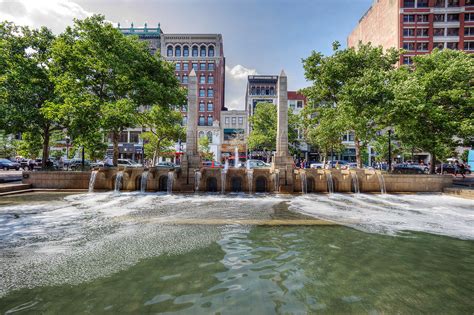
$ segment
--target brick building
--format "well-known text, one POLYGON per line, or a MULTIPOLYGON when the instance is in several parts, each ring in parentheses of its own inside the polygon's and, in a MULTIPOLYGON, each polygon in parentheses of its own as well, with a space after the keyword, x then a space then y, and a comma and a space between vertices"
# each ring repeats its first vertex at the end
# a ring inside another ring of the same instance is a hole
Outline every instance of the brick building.
POLYGON ((412 64, 412 56, 429 53, 433 48, 444 48, 464 50, 468 52, 474 52, 474 0, 374 0, 373 4, 360 20, 358 24, 348 37, 347 42, 349 47, 356 47, 359 41, 365 43, 370 42, 374 45, 389 48, 393 47, 399 49, 403 48, 407 52, 400 57, 400 64, 412 64))

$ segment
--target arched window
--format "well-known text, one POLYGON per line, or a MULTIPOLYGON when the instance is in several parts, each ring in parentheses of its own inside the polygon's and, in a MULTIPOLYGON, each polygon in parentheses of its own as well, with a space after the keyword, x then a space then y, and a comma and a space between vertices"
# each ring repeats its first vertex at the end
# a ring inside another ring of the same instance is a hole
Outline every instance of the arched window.
POLYGON ((175 56, 177 57, 181 57, 181 46, 176 46, 175 49, 175 56))
POLYGON ((203 88, 202 87, 199 91, 199 97, 205 97, 206 96, 205 93, 205 89, 203 88))
MULTIPOLYGON (((204 126, 205 124, 205 120, 204 115, 200 115, 199 120, 199 124, 200 126, 204 126)), ((204 132, 201 131, 200 134, 200 138, 201 136, 201 132, 204 136, 204 132)))
POLYGON ((200 112, 204 112, 205 110, 205 105, 203 101, 201 101, 199 105, 199 110, 200 112))
POLYGON ((202 84, 205 84, 206 82, 206 77, 203 75, 201 75, 200 78, 200 82, 198 83, 202 84))
POLYGON ((184 47, 183 45, 183 57, 188 57, 189 55, 189 48, 186 44, 184 47))
MULTIPOLYGON (((213 137, 212 132, 210 131, 207 132, 207 137, 210 143, 212 143, 213 137)), ((210 117, 211 121, 211 126, 212 124, 212 116, 210 116, 211 118, 210 117)), ((209 123, 209 119, 208 117, 208 121, 209 123)))
MULTIPOLYGON (((204 131, 200 131, 199 134, 199 138, 203 138, 205 135, 204 131)), ((201 117, 204 118, 204 116, 201 117)))
POLYGON ((172 57, 173 55, 173 48, 170 44, 167 48, 167 55, 168 57, 172 57))
POLYGON ((200 57, 206 57, 206 46, 202 45, 200 48, 200 57))
MULTIPOLYGON (((213 119, 212 115, 208 115, 208 126, 212 126, 213 124, 213 119)), ((212 138, 212 133, 211 136, 212 138)))
POLYGON ((208 56, 210 57, 214 57, 215 52, 214 51, 214 46, 210 45, 212 46, 209 46, 208 52, 208 56))
POLYGON ((208 92, 207 95, 209 97, 213 97, 214 96, 214 92, 212 88, 210 88, 206 91, 208 92))
POLYGON ((207 106, 207 110, 208 112, 212 112, 213 110, 213 102, 209 101, 211 102, 208 102, 207 106))
POLYGON ((193 46, 192 49, 192 56, 194 57, 198 57, 198 46, 193 46))
POLYGON ((208 84, 214 84, 214 76, 213 78, 212 74, 208 76, 208 84))

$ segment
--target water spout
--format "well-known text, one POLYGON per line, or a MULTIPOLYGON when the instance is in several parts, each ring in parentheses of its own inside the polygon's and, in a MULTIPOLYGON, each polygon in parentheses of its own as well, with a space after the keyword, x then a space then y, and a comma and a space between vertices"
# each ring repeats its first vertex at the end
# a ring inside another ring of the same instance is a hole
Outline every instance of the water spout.
POLYGON ((307 181, 306 172, 302 171, 303 172, 300 172, 301 183, 302 191, 303 194, 307 194, 307 181))
POLYGON ((356 172, 351 172, 352 182, 353 189, 355 194, 360 194, 360 189, 359 180, 356 172))
POLYGON ((120 171, 118 172, 117 172, 115 181, 114 192, 120 192, 121 187, 122 189, 123 172, 124 171, 120 171))
POLYGON ((140 185, 140 189, 141 193, 145 193, 146 192, 147 184, 147 180, 149 172, 148 171, 144 171, 141 176, 140 185))
POLYGON ((167 192, 168 194, 172 194, 173 185, 174 179, 174 171, 170 171, 168 172, 167 185, 167 192))
POLYGON ((381 194, 386 194, 386 190, 385 181, 382 173, 380 172, 378 172, 376 173, 379 181, 380 189, 381 194))
POLYGON ((238 147, 235 147, 234 158, 234 167, 237 168, 239 167, 239 156, 238 147))
POLYGON ((332 174, 330 171, 327 171, 326 173, 327 185, 329 195, 334 193, 334 182, 332 174))
POLYGON ((226 171, 229 169, 229 161, 226 159, 225 161, 224 168, 226 171))
POLYGON ((196 171, 195 174, 195 192, 198 192, 202 174, 201 173, 200 171, 196 171))
MULTIPOLYGON (((225 166, 224 169, 221 169, 221 193, 224 194, 225 194, 226 178, 227 169, 225 166)), ((227 165, 228 167, 228 163, 226 163, 227 165)))
POLYGON ((89 183, 88 192, 91 193, 95 190, 94 189, 96 177, 98 173, 98 172, 99 171, 95 170, 91 172, 91 175, 89 183))
POLYGON ((247 176, 248 184, 249 194, 252 194, 253 190, 253 171, 255 170, 251 169, 247 169, 247 176))

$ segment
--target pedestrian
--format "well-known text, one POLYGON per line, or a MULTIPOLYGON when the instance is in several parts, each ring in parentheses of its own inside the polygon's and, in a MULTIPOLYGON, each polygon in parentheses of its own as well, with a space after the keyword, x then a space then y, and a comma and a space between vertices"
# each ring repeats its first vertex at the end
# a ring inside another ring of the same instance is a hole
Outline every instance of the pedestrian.
POLYGON ((58 162, 58 166, 59 170, 63 170, 64 168, 64 162, 63 157, 60 157, 59 161, 58 162))
POLYGON ((455 177, 457 177, 457 173, 458 174, 460 169, 459 165, 459 161, 457 159, 454 164, 454 173, 455 177))
POLYGON ((465 178, 466 168, 464 163, 461 163, 459 166, 459 172, 462 176, 463 180, 465 178))

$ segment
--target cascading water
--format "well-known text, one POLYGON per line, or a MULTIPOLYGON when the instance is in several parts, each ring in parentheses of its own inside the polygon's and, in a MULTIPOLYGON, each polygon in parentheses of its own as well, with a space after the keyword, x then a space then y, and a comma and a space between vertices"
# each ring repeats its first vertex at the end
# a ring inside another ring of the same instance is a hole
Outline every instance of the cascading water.
POLYGON ((201 173, 200 171, 196 171, 195 174, 195 192, 198 192, 199 190, 199 186, 201 179, 202 174, 201 173))
POLYGON ((225 194, 226 178, 227 169, 225 168, 223 169, 221 169, 221 193, 224 194, 225 194))
POLYGON ((118 171, 120 172, 117 172, 115 181, 114 192, 120 192, 120 190, 122 186, 123 175, 123 171, 118 171))
POLYGON ((239 158, 238 147, 235 147, 234 156, 234 167, 237 168, 239 167, 239 158))
POLYGON ((330 171, 326 172, 326 175, 328 191, 329 194, 333 194, 334 192, 334 183, 333 179, 332 174, 330 171))
POLYGON ((98 172, 99 171, 95 170, 91 172, 91 175, 89 183, 88 192, 90 193, 94 191, 94 189, 96 177, 98 173, 98 172))
POLYGON ((172 194, 172 191, 174 179, 174 171, 170 171, 168 172, 167 185, 167 192, 168 194, 172 194))
POLYGON ((246 165, 247 171, 247 178, 248 182, 249 194, 252 194, 253 188, 253 169, 251 169, 250 165, 250 161, 247 161, 246 165))
POLYGON ((354 189, 354 193, 359 194, 360 194, 360 189, 359 180, 356 172, 351 172, 352 181, 353 189, 354 189))
POLYGON ((148 171, 144 171, 141 176, 140 185, 140 189, 141 193, 145 193, 146 192, 147 184, 147 180, 149 172, 148 171))
POLYGON ((381 194, 386 194, 386 190, 385 181, 382 173, 377 172, 377 175, 379 182, 381 194))
POLYGON ((307 179, 306 174, 305 172, 301 172, 300 174, 301 182, 302 192, 303 194, 307 194, 307 179))
POLYGON ((279 192, 279 170, 275 170, 275 173, 273 173, 274 184, 275 186, 274 188, 275 192, 279 192))

